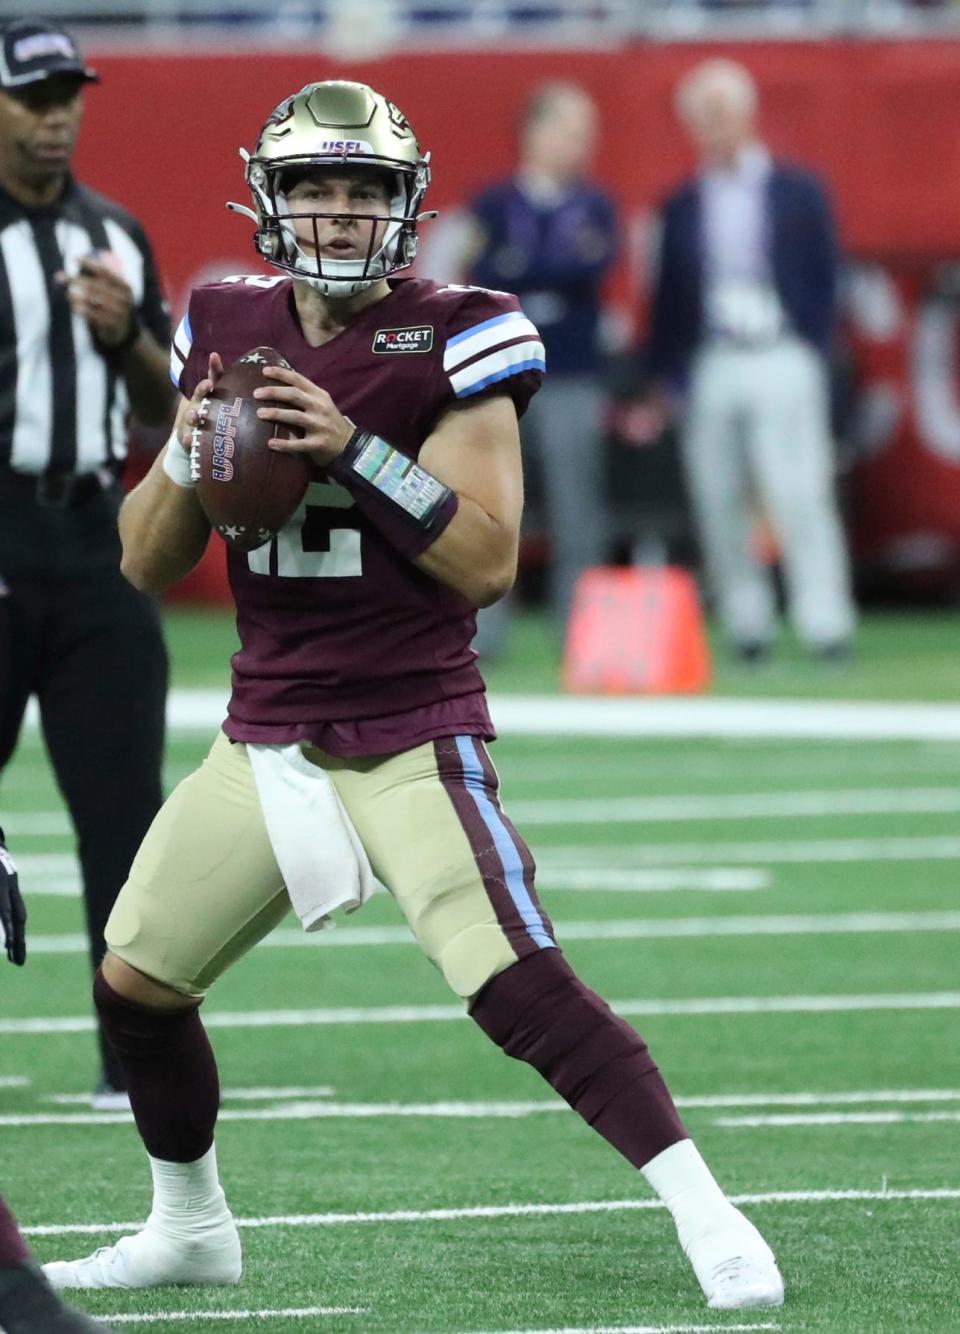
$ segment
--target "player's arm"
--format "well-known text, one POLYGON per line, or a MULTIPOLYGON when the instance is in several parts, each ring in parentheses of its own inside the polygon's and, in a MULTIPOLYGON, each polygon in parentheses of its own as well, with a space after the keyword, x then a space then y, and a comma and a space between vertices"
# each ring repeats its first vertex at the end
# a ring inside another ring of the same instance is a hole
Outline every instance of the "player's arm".
POLYGON ((500 394, 469 406, 455 407, 446 412, 420 451, 418 465, 457 497, 457 508, 447 526, 413 563, 438 580, 456 589, 477 606, 486 607, 509 593, 516 578, 523 493, 520 440, 515 405, 510 397, 500 394))
POLYGON ((280 451, 305 452, 351 492, 362 512, 399 552, 437 580, 454 588, 476 606, 488 606, 509 592, 515 578, 523 495, 519 437, 515 407, 510 397, 498 396, 446 410, 423 445, 416 464, 384 439, 362 431, 341 414, 328 393, 290 368, 267 366, 262 373, 274 383, 253 392, 264 404, 258 411, 262 419, 295 427, 298 439, 271 438, 269 446, 280 451))
POLYGON ((165 590, 188 574, 202 557, 209 539, 210 525, 201 507, 190 477, 189 456, 192 429, 197 425, 197 407, 204 396, 211 391, 222 370, 220 358, 213 353, 209 360, 209 378, 200 381, 190 399, 181 396, 173 431, 166 447, 155 460, 148 474, 126 498, 120 511, 119 528, 123 552, 121 563, 122 574, 139 590, 154 593, 165 590))

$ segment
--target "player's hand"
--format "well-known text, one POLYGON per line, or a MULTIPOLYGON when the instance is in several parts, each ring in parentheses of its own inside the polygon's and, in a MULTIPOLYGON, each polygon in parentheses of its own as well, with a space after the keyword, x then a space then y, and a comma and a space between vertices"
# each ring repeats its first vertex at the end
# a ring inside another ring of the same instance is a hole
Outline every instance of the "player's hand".
POLYGON ((20 967, 25 963, 26 955, 25 928, 27 917, 26 909, 20 893, 16 866, 5 845, 2 830, 0 830, 0 926, 3 930, 4 944, 9 961, 20 967))
POLYGON ((328 393, 293 369, 277 366, 265 366, 262 373, 275 384, 254 390, 254 397, 265 402, 258 410, 258 416, 268 422, 286 425, 300 433, 297 439, 270 438, 268 445, 278 451, 307 452, 319 466, 327 466, 342 452, 355 428, 339 410, 328 393))
POLYGON ((190 404, 180 421, 178 428, 178 437, 181 445, 188 454, 191 450, 193 430, 202 423, 201 404, 213 391, 223 372, 223 363, 219 354, 215 352, 208 356, 208 376, 198 383, 190 400, 190 404))
POLYGON ((72 310, 86 320, 93 334, 107 348, 122 344, 129 334, 136 316, 133 292, 120 271, 118 261, 109 251, 101 251, 80 259, 78 272, 72 275, 61 274, 57 277, 67 285, 67 292, 72 310))

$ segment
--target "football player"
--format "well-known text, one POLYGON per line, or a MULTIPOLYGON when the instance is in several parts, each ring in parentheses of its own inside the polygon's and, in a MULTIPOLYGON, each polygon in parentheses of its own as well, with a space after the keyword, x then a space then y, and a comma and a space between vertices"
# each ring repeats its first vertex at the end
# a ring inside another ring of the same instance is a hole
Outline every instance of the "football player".
MULTIPOLYGON (((784 1291, 773 1255, 753 1225, 727 1200, 689 1137, 645 1042, 580 981, 566 961, 536 895, 532 855, 499 804, 497 777, 485 745, 494 735, 471 645, 477 609, 505 595, 515 578, 522 496, 518 422, 544 371, 542 343, 513 296, 477 288, 445 287, 399 274, 414 258, 430 164, 399 108, 363 84, 336 81, 308 85, 269 116, 247 165, 257 249, 282 275, 233 278, 195 290, 174 341, 172 369, 183 398, 167 452, 125 502, 120 522, 126 575, 140 588, 159 592, 186 574, 205 551, 210 529, 193 487, 187 451, 202 405, 224 366, 259 344, 275 347, 291 366, 265 366, 259 416, 280 430, 270 447, 304 452, 317 468, 302 507, 268 546, 228 555, 240 637, 227 719, 203 766, 178 786, 147 835, 108 924, 109 953, 95 982, 95 1003, 123 1065, 153 1176, 153 1209, 143 1230, 85 1259, 46 1267, 56 1286, 90 1288, 238 1282, 242 1273, 239 1236, 218 1179, 214 1140, 219 1078, 198 1010, 209 985, 281 920, 290 902, 261 784, 267 757, 287 756, 301 786, 309 768, 328 775, 377 876, 396 898, 420 945, 481 1029, 509 1055, 529 1064, 644 1175, 674 1216, 679 1238, 712 1308, 779 1305, 784 1291)), ((313 855, 324 834, 304 812, 302 856, 313 855)))
MULTIPOLYGON (((33 1260, 10 1209, 0 1196, 0 1329, 6 1334, 93 1334, 97 1331, 108 1331, 108 1327, 66 1307, 33 1260)), ((22 967, 26 958, 25 924, 26 912, 20 892, 16 865, 6 847, 3 832, 0 828, 0 927, 3 933, 5 951, 10 962, 22 967)))

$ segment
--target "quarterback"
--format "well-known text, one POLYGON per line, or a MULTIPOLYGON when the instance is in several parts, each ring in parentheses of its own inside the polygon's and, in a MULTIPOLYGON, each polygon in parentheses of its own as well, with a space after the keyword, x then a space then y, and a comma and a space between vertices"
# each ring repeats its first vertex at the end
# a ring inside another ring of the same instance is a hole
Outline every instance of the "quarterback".
POLYGON ((204 764, 174 791, 141 846, 107 928, 108 954, 95 981, 95 1003, 122 1062, 153 1177, 153 1207, 144 1229, 84 1259, 47 1265, 48 1278, 62 1289, 236 1283, 242 1275, 239 1235, 218 1179, 214 1140, 219 1094, 217 1069, 198 1011, 210 985, 295 907, 308 927, 346 899, 363 901, 363 865, 393 893, 421 947, 482 1030, 509 1055, 532 1065, 575 1110, 640 1171, 673 1214, 681 1245, 712 1308, 780 1305, 784 1288, 772 1253, 753 1225, 727 1200, 687 1134, 646 1044, 569 968, 535 892, 533 858, 503 810, 486 744, 494 735, 472 649, 476 609, 503 597, 515 578, 522 497, 518 421, 545 371, 539 334, 510 294, 395 276, 413 261, 430 164, 399 108, 363 84, 327 81, 307 86, 271 114, 246 165, 258 251, 281 275, 238 277, 195 290, 173 345, 172 370, 183 399, 168 449, 125 503, 120 522, 125 575, 141 589, 160 591, 182 577, 202 555, 211 531, 191 483, 188 448, 221 370, 257 346, 272 346, 290 365, 265 366, 259 416, 277 431, 270 448, 305 452, 316 468, 300 509, 267 546, 228 554, 240 639, 227 718, 204 764), (348 893, 351 857, 330 854, 345 828, 360 884, 348 893))

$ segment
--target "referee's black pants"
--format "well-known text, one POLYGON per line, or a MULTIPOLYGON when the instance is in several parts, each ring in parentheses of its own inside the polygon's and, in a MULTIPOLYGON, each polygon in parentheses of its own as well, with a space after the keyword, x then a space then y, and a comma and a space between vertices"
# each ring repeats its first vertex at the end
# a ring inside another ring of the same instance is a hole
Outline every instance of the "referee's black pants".
MULTIPOLYGON (((55 580, 9 577, 0 591, 0 771, 5 767, 15 749, 28 698, 36 694, 47 750, 77 833, 92 964, 95 970, 105 953, 104 927, 140 843, 160 805, 167 657, 156 606, 124 579, 116 566, 105 566, 55 580)), ((125 1087, 116 1057, 100 1033, 105 1075, 115 1088, 125 1087)), ((23 889, 29 905, 29 878, 23 876, 23 889)))

